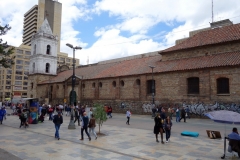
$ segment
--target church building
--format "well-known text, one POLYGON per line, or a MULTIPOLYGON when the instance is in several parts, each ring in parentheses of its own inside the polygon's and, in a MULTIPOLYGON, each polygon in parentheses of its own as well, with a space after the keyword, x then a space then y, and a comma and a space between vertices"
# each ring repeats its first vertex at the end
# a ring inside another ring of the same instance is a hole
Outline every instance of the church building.
MULTIPOLYGON (((206 104, 212 104, 216 102, 233 103, 239 103, 240 95, 240 24, 230 24, 225 26, 215 26, 211 28, 197 32, 173 46, 164 50, 141 55, 100 62, 96 64, 92 64, 78 67, 75 72, 76 76, 76 82, 75 89, 77 96, 77 103, 92 105, 94 103, 100 103, 113 106, 113 112, 125 112, 127 108, 131 108, 132 113, 142 113, 142 105, 152 103, 153 97, 152 91, 154 95, 155 104, 181 104, 184 102, 191 103, 202 102, 206 104), (155 89, 152 89, 153 84, 155 89)), ((56 71, 56 54, 57 38, 52 34, 47 21, 44 22, 40 30, 33 36, 32 43, 31 60, 30 62, 32 67, 29 76, 28 97, 39 98, 40 102, 44 103, 57 104, 69 103, 70 95, 72 88, 72 77, 73 71, 69 70, 58 73, 56 71)))

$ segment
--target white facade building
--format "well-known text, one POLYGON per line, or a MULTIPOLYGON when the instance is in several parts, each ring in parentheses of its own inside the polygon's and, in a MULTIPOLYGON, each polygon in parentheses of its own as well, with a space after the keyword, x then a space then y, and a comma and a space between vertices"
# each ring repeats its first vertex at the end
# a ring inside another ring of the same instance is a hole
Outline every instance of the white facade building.
POLYGON ((30 61, 29 74, 40 74, 57 75, 57 51, 58 41, 58 37, 53 35, 53 34, 47 19, 45 19, 42 25, 38 31, 35 35, 33 35, 31 42, 31 54, 30 61))

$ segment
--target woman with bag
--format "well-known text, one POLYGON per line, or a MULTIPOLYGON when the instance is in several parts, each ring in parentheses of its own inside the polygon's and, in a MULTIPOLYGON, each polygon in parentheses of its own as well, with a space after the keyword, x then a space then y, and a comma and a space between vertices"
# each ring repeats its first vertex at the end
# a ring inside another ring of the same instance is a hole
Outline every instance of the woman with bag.
POLYGON ((159 112, 155 118, 154 117, 155 124, 154 129, 154 133, 156 137, 156 142, 160 142, 158 140, 158 135, 160 132, 161 136, 161 143, 164 144, 163 139, 163 121, 160 116, 160 114, 159 112))
POLYGON ((166 138, 166 142, 167 144, 170 140, 171 130, 172 124, 171 120, 169 116, 167 116, 167 118, 165 122, 165 126, 166 138))
POLYGON ((95 129, 96 125, 95 119, 93 114, 91 114, 91 119, 90 119, 88 127, 89 127, 89 133, 90 135, 92 131, 95 136, 95 139, 97 139, 97 135, 94 129, 95 129))

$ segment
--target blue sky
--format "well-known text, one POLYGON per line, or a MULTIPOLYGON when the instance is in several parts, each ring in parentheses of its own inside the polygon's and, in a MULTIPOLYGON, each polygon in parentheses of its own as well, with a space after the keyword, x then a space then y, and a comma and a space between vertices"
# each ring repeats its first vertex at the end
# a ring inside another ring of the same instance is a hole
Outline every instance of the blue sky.
MULTIPOLYGON (((157 51, 161 50, 174 45, 176 40, 181 38, 188 37, 190 31, 202 28, 209 27, 209 24, 212 20, 211 8, 212 0, 135 0, 59 0, 62 4, 62 18, 61 51, 67 53, 72 57, 72 51, 64 44, 70 43, 76 46, 80 46, 84 49, 76 52, 76 57, 80 59, 80 64, 86 64, 89 57, 89 63, 96 63, 100 61, 157 51)), ((1 0, 0 7, 0 24, 9 24, 12 28, 7 35, 1 37, 12 45, 19 46, 22 41, 22 34, 23 14, 27 11, 34 5, 38 3, 38 0, 9 0, 5 1, 1 0)), ((214 21, 222 20, 228 18, 235 23, 240 23, 240 1, 236 0, 213 0, 214 4, 214 21)))

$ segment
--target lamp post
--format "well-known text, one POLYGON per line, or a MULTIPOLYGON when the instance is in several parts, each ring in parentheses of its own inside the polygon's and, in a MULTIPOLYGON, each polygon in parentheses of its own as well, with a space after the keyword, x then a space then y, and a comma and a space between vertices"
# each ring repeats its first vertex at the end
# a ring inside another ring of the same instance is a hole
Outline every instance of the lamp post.
POLYGON ((74 106, 75 104, 73 103, 76 103, 76 92, 74 90, 76 78, 75 75, 75 50, 79 49, 80 51, 82 48, 78 46, 75 47, 71 44, 67 43, 66 45, 71 48, 73 49, 73 68, 72 83, 72 89, 70 95, 71 112, 71 116, 70 121, 68 128, 69 129, 76 129, 73 118, 74 111, 73 113, 74 106))
POLYGON ((155 67, 150 65, 149 66, 152 70, 152 104, 154 105, 155 104, 154 99, 154 93, 155 89, 153 75, 153 70, 155 67))

